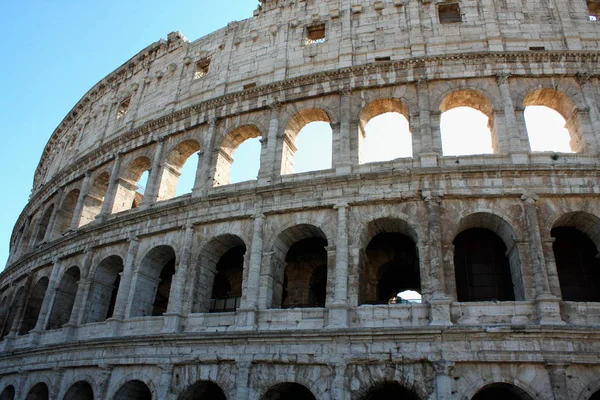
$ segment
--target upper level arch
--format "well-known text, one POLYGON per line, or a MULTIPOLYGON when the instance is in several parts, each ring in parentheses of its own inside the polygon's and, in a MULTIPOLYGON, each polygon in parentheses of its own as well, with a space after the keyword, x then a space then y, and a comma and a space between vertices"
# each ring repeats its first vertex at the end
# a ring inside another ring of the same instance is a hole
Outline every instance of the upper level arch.
POLYGON ((502 152, 501 142, 495 121, 494 106, 489 97, 479 89, 470 88, 454 90, 448 93, 440 103, 439 108, 441 113, 440 126, 442 145, 442 151, 444 155, 469 155, 473 154, 498 153, 502 152), (450 126, 447 119, 448 111, 461 111, 460 120, 468 119, 473 122, 469 125, 461 124, 460 126, 456 124, 450 126), (477 116, 477 112, 486 117, 487 121, 477 116))
POLYGON ((101 322, 113 316, 113 314, 124 265, 121 257, 117 255, 112 255, 105 258, 96 265, 90 273, 90 288, 88 294, 87 305, 87 309, 84 315, 84 323, 101 322))
POLYGON ((118 180, 113 202, 112 213, 116 213, 138 207, 143 200, 145 187, 138 185, 142 175, 150 170, 152 164, 149 158, 145 156, 138 156, 126 165, 118 180))
POLYGON ((110 172, 103 168, 90 175, 90 185, 89 190, 83 202, 80 220, 78 222, 78 227, 84 226, 94 221, 96 217, 100 214, 106 197, 110 180, 110 172))
POLYGON ((72 266, 63 273, 59 281, 56 292, 54 296, 54 300, 46 328, 48 330, 61 328, 70 321, 71 315, 76 299, 77 291, 81 277, 81 272, 78 266, 72 266))
POLYGON ((410 126, 410 115, 408 105, 400 98, 382 98, 369 102, 359 113, 359 163, 374 161, 386 161, 402 157, 413 157, 413 144, 410 126))
MULTIPOLYGON (((158 185, 157 201, 167 200, 177 196, 182 170, 184 166, 188 162, 196 163, 198 166, 198 161, 189 158, 200 151, 200 143, 194 139, 187 139, 180 142, 168 150, 167 156, 162 169, 162 173, 158 185)), ((192 177, 185 177, 189 179, 192 177)))
MULTIPOLYGON (((234 163, 234 154, 236 150, 241 144, 250 139, 259 138, 264 137, 261 131, 255 124, 249 124, 236 127, 225 134, 217 148, 216 162, 214 178, 214 186, 226 185, 231 182, 231 169, 234 163)), ((259 162, 256 169, 256 175, 258 175, 258 170, 259 162)), ((260 151, 258 157, 260 161, 260 151)))

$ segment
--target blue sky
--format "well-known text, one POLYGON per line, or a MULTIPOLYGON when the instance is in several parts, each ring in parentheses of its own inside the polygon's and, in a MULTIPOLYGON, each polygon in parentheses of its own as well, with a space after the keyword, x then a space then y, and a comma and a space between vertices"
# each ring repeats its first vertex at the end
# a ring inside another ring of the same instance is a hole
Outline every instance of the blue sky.
MULTIPOLYGON (((0 33, 4 39, 4 51, 0 69, 0 108, 2 144, 0 148, 0 167, 3 171, 4 195, 0 197, 0 270, 5 265, 12 229, 30 194, 34 172, 46 143, 53 131, 72 108, 91 87, 151 43, 166 37, 169 32, 179 30, 191 41, 225 26, 231 21, 249 18, 258 4, 258 0, 229 0, 225 3, 186 0, 171 3, 155 1, 95 1, 35 0, 26 2, 3 2, 0 16, 0 33)), ((398 127, 407 122, 395 121, 393 114, 373 123, 372 132, 368 127, 364 161, 376 161, 410 156, 410 134, 398 135, 398 127), (368 144, 369 138, 379 143, 379 145, 368 144), (386 150, 394 150, 390 155, 386 150)), ((296 156, 296 171, 301 172, 315 166, 315 159, 323 163, 316 168, 328 168, 331 162, 331 133, 323 132, 329 127, 306 127, 298 138, 298 152, 296 156)), ((486 117, 479 125, 487 132, 487 142, 478 150, 466 149, 464 143, 475 143, 477 137, 482 138, 481 129, 475 129, 475 117, 458 112, 442 133, 459 135, 450 141, 459 145, 457 149, 444 148, 445 154, 460 154, 464 151, 478 153, 491 152, 486 117), (471 139, 467 137, 464 119, 470 119, 469 129, 474 128, 471 139)), ((232 183, 254 178, 258 169, 259 143, 255 140, 241 145, 235 155, 236 161, 231 173, 232 183)), ((548 144, 548 125, 539 128, 539 150, 546 150, 543 146, 548 144)), ((565 120, 552 120, 547 116, 538 116, 537 121, 545 121, 555 127, 560 127, 565 120)), ((568 142, 564 142, 564 151, 568 151, 568 142)), ((192 169, 197 164, 195 160, 189 165, 192 169)), ((186 175, 193 177, 195 172, 191 170, 186 175)), ((561 135, 568 140, 568 135, 563 131, 561 135)), ((191 186, 190 182, 181 186, 191 186)))
POLYGON ((0 270, 5 266, 12 229, 30 194, 34 172, 44 147, 53 131, 71 109, 92 86, 148 45, 166 36, 169 32, 180 30, 188 39, 193 40, 224 26, 229 22, 251 17, 259 1, 249 0, 229 0, 225 3, 202 0, 169 2, 151 0, 143 1, 97 1, 49 0, 9 1, 1 1, 0 28, 4 51, 0 65, 0 111, 2 144, 0 148, 0 166, 2 170, 4 196, 0 196, 0 270))

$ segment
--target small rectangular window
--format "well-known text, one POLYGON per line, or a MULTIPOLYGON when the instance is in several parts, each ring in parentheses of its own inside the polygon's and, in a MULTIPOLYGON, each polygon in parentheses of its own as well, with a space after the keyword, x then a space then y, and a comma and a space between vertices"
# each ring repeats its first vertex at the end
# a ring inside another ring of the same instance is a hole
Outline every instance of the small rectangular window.
POLYGON ((251 83, 243 85, 243 90, 245 90, 253 88, 257 86, 257 84, 255 83, 251 83))
POLYGON ((460 12, 460 8, 458 3, 453 3, 449 4, 442 4, 438 6, 438 10, 439 18, 440 23, 454 23, 462 21, 462 17, 460 12))
POLYGON ((535 51, 544 51, 545 49, 545 47, 543 46, 533 46, 528 48, 530 49, 528 50, 535 51))
POLYGON ((323 24, 312 26, 307 28, 307 32, 305 40, 305 44, 307 45, 325 43, 325 25, 323 24))
POLYGON ((388 56, 386 57, 376 57, 375 60, 377 62, 381 62, 390 61, 390 57, 388 56))
POLYGON ((128 97, 121 102, 118 107, 117 114, 117 119, 120 119, 124 117, 127 113, 130 105, 131 97, 128 97))
POLYGON ((209 72, 210 60, 209 58, 204 58, 196 63, 196 67, 194 77, 194 79, 199 79, 205 77, 208 73, 209 72))

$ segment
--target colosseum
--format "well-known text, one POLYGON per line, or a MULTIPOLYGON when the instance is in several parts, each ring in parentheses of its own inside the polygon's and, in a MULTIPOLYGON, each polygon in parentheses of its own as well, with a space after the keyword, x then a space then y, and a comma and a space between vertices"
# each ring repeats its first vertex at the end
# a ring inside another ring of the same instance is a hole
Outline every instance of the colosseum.
POLYGON ((252 16, 191 42, 177 31, 148 46, 89 90, 53 132, 36 169, 31 197, 13 229, 9 260, 0 280, 0 399, 48 400, 130 399, 349 400, 395 399, 480 400, 600 400, 600 157, 600 72, 600 2, 579 0, 355 0, 262 0, 252 16), (449 155, 444 152, 442 114, 466 106, 487 117, 492 150, 487 154, 449 155), (366 162, 363 156, 369 120, 393 112, 408 121, 410 143, 403 155, 387 161, 366 162), (543 106, 563 116, 571 151, 538 151, 532 146, 526 123, 526 107, 543 106), (304 127, 317 121, 331 128, 331 165, 326 169, 295 174, 296 141, 304 127), (233 182, 231 175, 236 149, 249 139, 259 142, 260 166, 255 180, 233 182), (197 167, 191 193, 176 195, 182 169, 189 159, 197 167), (139 180, 147 171, 147 182, 143 191, 139 180), (401 297, 416 291, 421 298, 401 297))

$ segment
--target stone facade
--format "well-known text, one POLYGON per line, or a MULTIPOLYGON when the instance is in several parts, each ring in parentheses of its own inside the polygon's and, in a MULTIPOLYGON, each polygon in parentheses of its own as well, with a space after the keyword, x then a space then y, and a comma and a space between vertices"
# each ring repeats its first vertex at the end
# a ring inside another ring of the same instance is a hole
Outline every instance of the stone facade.
POLYGON ((253 16, 192 42, 177 32, 149 46, 92 88, 53 132, 36 172, 32 194, 14 229, 8 266, 0 277, 0 399, 292 399, 346 400, 396 398, 449 400, 491 398, 583 400, 600 398, 600 303, 596 294, 598 262, 591 260, 584 275, 568 271, 561 248, 590 242, 592 259, 600 243, 600 88, 597 74, 600 23, 591 18, 597 4, 583 1, 397 0, 367 1, 263 0, 253 16), (442 155, 440 114, 458 106, 474 107, 489 117, 494 154, 452 157, 442 155), (364 126, 373 116, 396 111, 409 120, 413 157, 368 164, 359 163, 364 126), (566 119, 574 153, 531 152, 523 110, 532 104, 553 108, 566 119), (308 122, 330 122, 333 134, 332 169, 293 174, 296 136, 308 122), (479 250, 464 243, 487 239, 496 243, 494 271, 478 278, 504 280, 496 295, 476 294, 481 288, 464 280, 478 268, 465 255, 479 250), (261 137, 261 165, 257 180, 230 184, 229 172, 238 146, 246 139, 261 137), (192 194, 174 197, 182 164, 197 152, 200 156, 192 194), (420 291, 422 303, 386 302, 387 286, 420 291), (150 171, 144 197, 138 193, 136 183, 144 171, 150 171), (385 269, 390 262, 402 271, 385 269))

